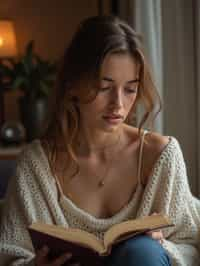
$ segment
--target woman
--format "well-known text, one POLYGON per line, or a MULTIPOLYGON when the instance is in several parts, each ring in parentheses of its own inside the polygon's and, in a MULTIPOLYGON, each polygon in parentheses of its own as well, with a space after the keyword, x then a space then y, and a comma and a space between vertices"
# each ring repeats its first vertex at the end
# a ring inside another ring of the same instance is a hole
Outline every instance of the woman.
POLYGON ((161 102, 153 82, 148 65, 141 47, 139 38, 132 28, 118 18, 110 16, 89 18, 81 23, 66 52, 58 76, 57 86, 52 97, 52 113, 46 132, 42 138, 34 141, 26 147, 19 158, 16 174, 11 181, 8 190, 2 215, 0 257, 2 265, 30 265, 45 266, 62 265, 65 261, 69 266, 74 256, 67 251, 60 257, 53 261, 48 261, 47 256, 49 251, 46 246, 35 255, 26 227, 37 220, 47 223, 52 223, 68 227, 78 227, 93 233, 101 239, 104 233, 111 225, 126 220, 161 212, 169 215, 175 227, 161 231, 156 231, 127 240, 114 249, 105 262, 106 265, 143 265, 147 266, 170 265, 199 265, 199 254, 196 248, 199 242, 200 214, 200 202, 192 196, 189 188, 183 155, 178 141, 173 136, 167 137, 151 131, 143 130, 142 127, 146 121, 152 126, 156 104, 161 102), (143 104, 145 112, 138 128, 129 125, 133 121, 136 108, 139 104, 143 104))

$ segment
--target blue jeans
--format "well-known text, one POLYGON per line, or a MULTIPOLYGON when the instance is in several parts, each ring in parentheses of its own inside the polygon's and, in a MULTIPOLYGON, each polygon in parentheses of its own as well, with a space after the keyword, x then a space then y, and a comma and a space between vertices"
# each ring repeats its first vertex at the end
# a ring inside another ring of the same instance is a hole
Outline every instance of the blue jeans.
POLYGON ((106 266, 171 266, 170 260, 168 254, 158 241, 153 239, 149 236, 145 235, 140 235, 133 238, 129 239, 124 242, 120 243, 114 247, 109 257, 106 258, 105 263, 106 266))

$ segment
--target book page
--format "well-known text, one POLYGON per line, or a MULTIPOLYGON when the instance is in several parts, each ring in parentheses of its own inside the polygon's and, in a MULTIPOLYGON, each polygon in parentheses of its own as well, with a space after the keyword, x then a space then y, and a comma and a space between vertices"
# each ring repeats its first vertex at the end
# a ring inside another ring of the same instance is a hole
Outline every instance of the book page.
POLYGON ((100 254, 104 252, 104 246, 102 241, 100 240, 94 235, 86 231, 81 230, 76 228, 66 228, 59 226, 50 224, 34 223, 29 227, 30 229, 38 231, 45 234, 60 238, 61 239, 75 243, 76 243, 85 247, 88 247, 96 251, 100 254))
POLYGON ((173 226, 172 222, 167 217, 160 214, 156 215, 148 216, 140 218, 134 220, 130 220, 114 225, 105 233, 104 238, 104 245, 106 248, 110 246, 114 242, 121 237, 126 235, 126 239, 128 234, 132 233, 134 236, 134 232, 142 231, 142 232, 155 229, 160 228, 171 226, 173 226))

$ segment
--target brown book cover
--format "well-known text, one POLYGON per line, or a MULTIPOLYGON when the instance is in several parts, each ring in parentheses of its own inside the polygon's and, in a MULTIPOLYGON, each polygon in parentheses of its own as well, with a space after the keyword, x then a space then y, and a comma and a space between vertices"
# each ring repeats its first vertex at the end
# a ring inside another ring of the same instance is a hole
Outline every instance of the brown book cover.
POLYGON ((49 255, 49 259, 54 259, 62 254, 67 252, 71 252, 73 256, 71 263, 76 262, 80 262, 82 266, 102 266, 105 264, 103 262, 105 257, 109 255, 113 246, 123 241, 136 235, 144 233, 152 230, 165 228, 173 225, 167 216, 160 214, 149 216, 130 220, 113 225, 109 230, 105 232, 104 237, 102 241, 92 234, 77 228, 65 228, 60 226, 40 223, 34 223, 28 228, 32 241, 35 250, 41 249, 46 244, 50 250, 49 255))

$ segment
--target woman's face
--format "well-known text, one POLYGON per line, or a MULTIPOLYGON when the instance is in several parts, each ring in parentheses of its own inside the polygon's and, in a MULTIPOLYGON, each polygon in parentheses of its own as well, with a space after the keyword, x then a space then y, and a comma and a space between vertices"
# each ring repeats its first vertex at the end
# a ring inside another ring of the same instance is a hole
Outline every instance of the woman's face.
POLYGON ((86 104, 80 104, 80 112, 81 122, 84 127, 94 130, 102 130, 108 132, 115 130, 124 122, 132 107, 135 102, 137 94, 137 89, 139 81, 138 78, 138 68, 132 57, 128 54, 112 54, 107 56, 106 56, 103 62, 100 73, 100 82, 97 95, 95 99, 91 102, 86 104))

